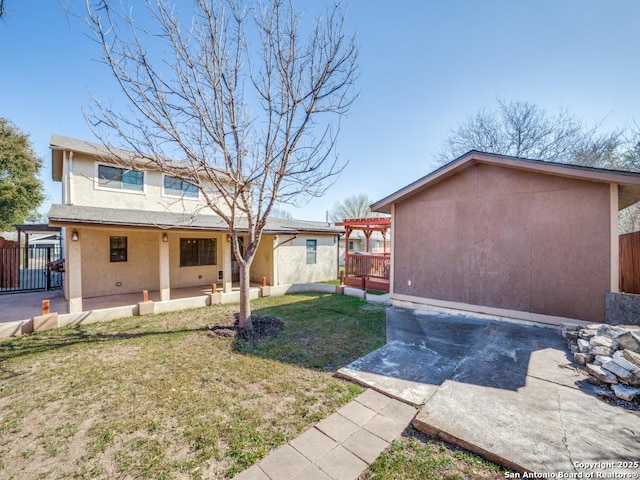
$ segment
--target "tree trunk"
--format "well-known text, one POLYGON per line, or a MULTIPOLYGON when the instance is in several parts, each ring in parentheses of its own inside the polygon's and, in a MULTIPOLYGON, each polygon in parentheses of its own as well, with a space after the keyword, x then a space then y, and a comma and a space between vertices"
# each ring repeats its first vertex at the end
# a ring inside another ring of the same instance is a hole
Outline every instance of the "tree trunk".
POLYGON ((253 327, 251 319, 250 290, 250 263, 237 262, 239 263, 240 283, 240 301, 239 324, 239 328, 244 329, 252 329, 253 327))

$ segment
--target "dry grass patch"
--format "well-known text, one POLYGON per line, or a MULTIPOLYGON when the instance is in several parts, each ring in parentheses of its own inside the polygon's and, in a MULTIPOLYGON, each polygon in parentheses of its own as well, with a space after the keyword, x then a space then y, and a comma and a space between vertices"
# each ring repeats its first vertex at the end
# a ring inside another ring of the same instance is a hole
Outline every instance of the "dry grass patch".
POLYGON ((384 308, 372 309, 360 300, 342 296, 310 294, 261 299, 254 303, 256 313, 275 315, 286 321, 279 337, 249 344, 232 338, 206 336, 209 325, 233 325, 235 306, 223 306, 145 317, 135 317, 112 322, 57 330, 0 343, 0 477, 9 479, 54 478, 140 478, 144 479, 229 478, 352 399, 362 388, 332 377, 332 371, 384 343, 384 308))

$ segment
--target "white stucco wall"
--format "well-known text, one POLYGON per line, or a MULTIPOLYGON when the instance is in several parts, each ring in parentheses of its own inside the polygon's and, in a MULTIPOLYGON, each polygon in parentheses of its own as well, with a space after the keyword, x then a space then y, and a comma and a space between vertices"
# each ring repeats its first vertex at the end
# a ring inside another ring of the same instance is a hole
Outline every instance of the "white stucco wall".
MULTIPOLYGON (((293 283, 316 282, 336 279, 338 275, 337 264, 338 248, 335 235, 304 234, 291 241, 284 243, 276 248, 274 255, 277 263, 276 268, 277 276, 276 281, 278 285, 293 283), (317 256, 315 264, 306 264, 307 252, 306 239, 317 239, 317 256)), ((280 242, 283 242, 289 238, 281 235, 280 242)))
POLYGON ((199 193, 199 198, 182 198, 163 194, 163 175, 160 171, 148 170, 144 171, 144 186, 141 192, 119 189, 105 188, 97 183, 97 164, 116 166, 83 154, 75 153, 71 161, 71 188, 68 189, 71 203, 76 205, 156 211, 167 211, 179 213, 189 213, 214 214, 207 206, 199 193))

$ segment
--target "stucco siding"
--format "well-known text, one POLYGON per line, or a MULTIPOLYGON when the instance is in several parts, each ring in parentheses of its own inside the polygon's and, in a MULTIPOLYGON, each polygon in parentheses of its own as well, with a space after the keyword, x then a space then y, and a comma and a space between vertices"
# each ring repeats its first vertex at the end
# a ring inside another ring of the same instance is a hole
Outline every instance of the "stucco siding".
POLYGON ((291 241, 278 246, 275 258, 278 263, 277 270, 278 275, 277 284, 281 284, 312 282, 316 282, 336 279, 338 274, 337 269, 337 261, 338 249, 335 239, 336 235, 322 235, 304 234, 291 241), (317 240, 317 254, 316 263, 308 264, 306 258, 307 251, 306 242, 308 240, 317 240))
POLYGON ((72 161, 72 169, 71 204, 99 207, 122 208, 156 211, 166 211, 178 213, 185 213, 213 214, 212 210, 206 206, 201 193, 198 199, 187 198, 165 195, 163 191, 163 176, 162 172, 151 170, 144 171, 144 186, 141 192, 122 189, 111 189, 102 187, 97 184, 97 165, 101 164, 117 166, 82 154, 74 154, 72 161))
POLYGON ((182 288, 194 286, 210 285, 218 280, 218 271, 223 269, 222 247, 221 242, 226 241, 226 235, 196 232, 168 232, 169 246, 170 278, 170 288, 182 288), (216 265, 193 266, 183 267, 180 266, 180 238, 209 238, 216 239, 216 265))
POLYGON ((143 290, 157 290, 159 286, 159 280, 158 267, 159 263, 158 244, 160 238, 158 233, 153 233, 140 231, 97 229, 78 229, 82 252, 82 293, 84 297, 89 297, 139 292, 143 290), (127 261, 121 262, 110 262, 110 236, 122 236, 127 237, 127 261), (120 286, 115 285, 119 282, 120 286))
POLYGON ((394 293, 405 295, 595 321, 603 321, 605 294, 611 284, 609 184, 584 181, 496 166, 476 164, 395 205, 394 293))
POLYGON ((261 283, 263 277, 266 277, 267 285, 274 285, 273 270, 272 268, 274 256, 274 235, 263 235, 251 267, 251 281, 254 282, 261 283))

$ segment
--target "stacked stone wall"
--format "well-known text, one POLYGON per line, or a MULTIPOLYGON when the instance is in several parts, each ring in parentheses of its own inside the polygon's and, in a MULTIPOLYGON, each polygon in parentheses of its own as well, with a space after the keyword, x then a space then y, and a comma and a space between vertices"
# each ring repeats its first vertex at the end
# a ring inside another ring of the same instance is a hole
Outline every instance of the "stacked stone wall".
POLYGON ((631 402, 640 401, 640 327, 631 325, 614 326, 610 325, 597 324, 584 327, 575 326, 563 328, 562 335, 567 341, 575 362, 584 367, 592 383, 610 388, 618 399, 631 402))

